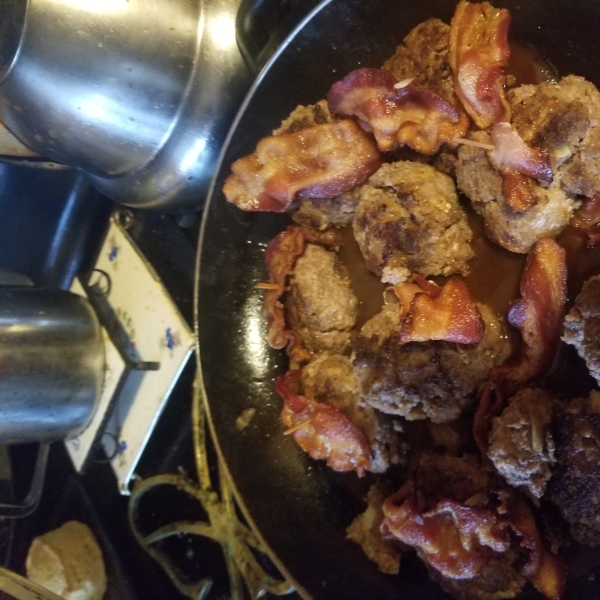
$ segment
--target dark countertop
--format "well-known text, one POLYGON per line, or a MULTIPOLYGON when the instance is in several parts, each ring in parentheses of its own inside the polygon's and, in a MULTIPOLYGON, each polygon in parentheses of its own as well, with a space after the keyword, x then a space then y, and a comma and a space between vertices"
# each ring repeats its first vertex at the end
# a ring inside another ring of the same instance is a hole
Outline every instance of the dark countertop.
MULTIPOLYGON (((0 268, 27 275, 37 286, 67 288, 75 274, 84 272, 90 267, 106 230, 114 204, 91 188, 83 176, 74 170, 42 170, 29 166, 18 166, 0 163, 0 268)), ((84 475, 76 474, 62 441, 52 444, 42 499, 38 508, 30 517, 14 521, 16 528, 9 567, 23 575, 26 554, 33 537, 59 526, 67 520, 76 519, 86 523, 94 532, 102 547, 110 585, 105 599, 141 598, 172 599, 181 597, 157 563, 141 549, 131 532, 127 518, 128 497, 120 496, 113 470, 100 449, 96 460, 84 475)), ((192 324, 195 251, 199 215, 188 215, 184 218, 148 212, 134 212, 130 233, 160 275, 186 320, 192 324)), ((176 473, 180 467, 194 473, 190 410, 195 361, 191 360, 179 380, 138 467, 137 473, 143 478, 159 473, 176 473)), ((26 494, 37 447, 13 446, 10 451, 16 498, 22 498, 26 494)), ((177 520, 179 507, 171 499, 149 499, 146 520, 150 523, 166 519, 177 520)), ((194 575, 194 570, 183 560, 182 571, 194 575)), ((186 518, 201 518, 202 514, 194 515, 187 511, 186 518)))

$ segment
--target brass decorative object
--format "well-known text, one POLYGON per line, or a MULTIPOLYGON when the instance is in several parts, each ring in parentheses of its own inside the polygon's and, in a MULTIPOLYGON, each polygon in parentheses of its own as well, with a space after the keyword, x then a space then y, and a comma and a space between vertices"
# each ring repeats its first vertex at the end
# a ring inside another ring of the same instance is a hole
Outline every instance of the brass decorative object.
POLYGON ((255 556, 256 552, 267 556, 260 540, 248 526, 240 522, 236 512, 235 501, 231 486, 223 469, 219 467, 218 486, 213 486, 207 458, 206 415, 201 396, 201 386, 197 376, 194 389, 192 416, 195 458, 198 482, 194 481, 184 473, 159 475, 135 482, 129 502, 129 520, 132 531, 143 549, 159 563, 182 595, 194 600, 208 599, 213 582, 210 577, 191 584, 183 581, 166 554, 157 547, 157 543, 168 538, 185 535, 203 536, 221 544, 229 576, 231 600, 241 600, 249 596, 254 600, 268 593, 278 596, 286 595, 294 591, 293 586, 283 578, 274 578, 265 571, 255 556), (159 486, 172 486, 197 500, 208 516, 207 522, 178 521, 164 526, 149 534, 144 534, 139 530, 137 522, 138 509, 145 494, 159 486))

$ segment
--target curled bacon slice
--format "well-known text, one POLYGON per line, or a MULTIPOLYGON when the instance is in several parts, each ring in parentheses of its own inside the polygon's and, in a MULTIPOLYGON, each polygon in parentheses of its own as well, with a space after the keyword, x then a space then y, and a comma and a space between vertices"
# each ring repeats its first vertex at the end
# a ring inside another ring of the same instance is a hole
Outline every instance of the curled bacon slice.
POLYGON ((522 139, 514 128, 507 122, 495 123, 491 131, 491 138, 495 147, 490 156, 491 161, 503 175, 503 193, 506 203, 516 212, 526 211, 537 203, 537 197, 533 189, 531 178, 548 183, 552 182, 553 176, 551 166, 546 156, 538 149, 529 147, 522 139))
POLYGON ((352 189, 365 180, 381 166, 381 156, 372 138, 350 119, 318 125, 292 133, 266 137, 259 142, 255 153, 240 159, 232 164, 232 173, 225 182, 223 192, 228 201, 247 211, 262 211, 285 212, 299 194, 307 198, 332 198, 352 189))
POLYGON ((535 205, 538 199, 532 187, 532 180, 522 174, 512 171, 503 169, 502 192, 507 205, 514 211, 519 213, 526 211, 535 205))
POLYGON ((565 566, 561 559, 548 550, 537 527, 533 511, 529 503, 519 494, 511 489, 507 489, 503 494, 511 527, 521 538, 521 546, 530 551, 529 558, 523 569, 523 575, 533 583, 534 587, 550 600, 559 600, 565 588, 566 580, 566 571, 565 566))
POLYGON ((284 310, 283 305, 280 300, 286 289, 287 277, 292 273, 297 259, 304 251, 307 242, 338 248, 342 245, 341 236, 337 230, 331 229, 320 231, 311 230, 298 225, 291 225, 284 231, 280 233, 270 242, 265 255, 266 264, 273 287, 267 290, 264 297, 264 304, 267 321, 267 338, 270 346, 276 349, 286 348, 288 355, 297 362, 301 363, 310 360, 311 354, 303 348, 300 338, 295 332, 286 328, 284 310))
POLYGON ((372 458, 372 449, 366 435, 339 409, 303 396, 297 393, 301 374, 301 370, 291 370, 277 379, 275 389, 283 399, 284 405, 281 415, 282 421, 301 448, 316 460, 325 459, 328 466, 337 471, 349 471, 356 470, 360 477, 370 467, 372 458))
POLYGON ((484 331, 484 323, 481 314, 466 285, 461 279, 452 278, 441 288, 419 277, 416 283, 403 283, 394 287, 395 292, 400 301, 403 320, 400 339, 402 343, 440 340, 464 344, 475 344, 481 341, 484 331))
POLYGON ((380 69, 362 68, 351 72, 343 79, 332 86, 327 97, 329 108, 332 113, 344 116, 356 116, 363 127, 374 134, 379 149, 383 151, 391 150, 399 146, 407 145, 419 152, 429 154, 436 152, 442 143, 450 143, 453 138, 465 136, 468 126, 468 120, 465 114, 431 90, 411 82, 401 85, 391 73, 380 69))
POLYGON ((494 552, 505 552, 509 549, 510 541, 507 525, 491 508, 480 506, 466 506, 453 500, 440 501, 431 511, 423 512, 418 508, 418 497, 410 482, 384 502, 383 508, 384 518, 381 530, 387 534, 391 534, 406 544, 420 549, 430 564, 446 577, 457 579, 469 579, 478 574, 492 557, 494 552))
POLYGON ((519 329, 522 339, 522 344, 518 355, 508 360, 494 370, 492 377, 505 397, 512 395, 517 389, 545 373, 551 366, 558 347, 567 296, 566 280, 567 276, 566 255, 565 251, 558 243, 551 239, 543 239, 536 242, 527 259, 520 283, 521 298, 514 302, 509 309, 508 318, 510 324, 519 329))
POLYGON ((539 149, 532 148, 525 143, 514 128, 507 121, 495 123, 491 131, 491 139, 495 147, 493 153, 495 161, 500 163, 504 169, 522 174, 547 183, 551 182, 553 178, 552 170, 548 160, 539 149))
POLYGON ((484 129, 501 120, 510 119, 510 108, 504 94, 504 67, 508 64, 510 53, 508 42, 508 31, 511 20, 508 10, 495 8, 487 2, 472 4, 463 0, 458 5, 451 22, 450 37, 450 64, 454 74, 456 92, 466 110, 480 129, 484 129))

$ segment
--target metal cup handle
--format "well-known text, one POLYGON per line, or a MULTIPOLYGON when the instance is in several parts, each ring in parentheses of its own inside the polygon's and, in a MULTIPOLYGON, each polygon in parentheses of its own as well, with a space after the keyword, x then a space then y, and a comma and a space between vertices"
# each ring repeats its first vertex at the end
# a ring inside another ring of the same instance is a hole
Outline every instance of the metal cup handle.
POLYGON ((23 500, 19 503, 0 503, 0 518, 20 518, 29 516, 38 506, 42 493, 48 459, 50 443, 42 443, 39 447, 29 491, 23 500))

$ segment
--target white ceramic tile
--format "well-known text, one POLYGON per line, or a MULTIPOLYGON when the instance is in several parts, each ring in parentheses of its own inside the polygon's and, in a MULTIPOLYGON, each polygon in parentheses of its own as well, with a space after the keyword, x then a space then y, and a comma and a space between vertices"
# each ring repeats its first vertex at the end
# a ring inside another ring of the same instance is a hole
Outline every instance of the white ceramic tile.
MULTIPOLYGON (((90 422, 84 431, 75 436, 64 441, 76 471, 81 472, 86 465, 91 450, 99 435, 99 430, 102 425, 118 385, 126 369, 126 364, 116 347, 112 342, 105 328, 101 328, 104 343, 105 355, 105 376, 100 398, 97 408, 90 422)), ((87 298, 85 290, 79 280, 76 277, 70 291, 87 298)))
POLYGON ((142 256, 129 236, 113 219, 87 288, 91 290, 95 283, 106 292, 104 298, 110 307, 112 325, 106 324, 110 331, 116 325, 126 332, 130 344, 126 351, 131 360, 159 363, 159 370, 143 371, 132 370, 128 373, 110 414, 102 439, 107 454, 112 457, 111 464, 118 480, 121 493, 127 494, 138 461, 171 392, 193 350, 194 336, 153 269, 142 256))

